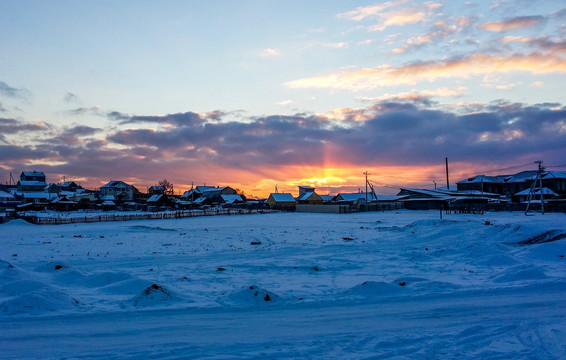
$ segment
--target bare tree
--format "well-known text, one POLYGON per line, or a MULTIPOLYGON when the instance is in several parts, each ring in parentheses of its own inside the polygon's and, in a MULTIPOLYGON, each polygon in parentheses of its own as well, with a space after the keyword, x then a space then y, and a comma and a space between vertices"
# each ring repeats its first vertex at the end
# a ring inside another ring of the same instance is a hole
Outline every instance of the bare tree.
POLYGON ((174 189, 174 188, 173 184, 166 179, 164 179, 160 181, 159 180, 158 185, 163 187, 165 189, 164 193, 168 195, 173 195, 174 189))

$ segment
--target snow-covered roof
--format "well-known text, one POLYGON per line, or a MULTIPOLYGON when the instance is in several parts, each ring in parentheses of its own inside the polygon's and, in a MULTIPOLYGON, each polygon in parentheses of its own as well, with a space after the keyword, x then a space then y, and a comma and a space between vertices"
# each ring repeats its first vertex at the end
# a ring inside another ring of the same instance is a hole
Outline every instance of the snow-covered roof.
POLYGON ((328 195, 319 195, 322 199, 322 200, 326 202, 331 201, 332 201, 333 197, 334 196, 328 195))
POLYGON ((432 198, 447 200, 455 198, 454 197, 454 193, 449 191, 431 190, 427 189, 409 188, 401 188, 401 192, 406 192, 423 195, 427 197, 432 198))
POLYGON ((116 204, 112 201, 107 200, 109 201, 105 201, 101 204, 103 205, 108 206, 115 206, 116 204))
POLYGON ((0 191, 0 200, 6 201, 7 200, 13 200, 16 198, 13 195, 3 191, 0 191))
POLYGON ((309 191, 309 192, 302 193, 297 199, 297 201, 303 201, 307 200, 311 197, 314 197, 316 193, 314 192, 309 191))
POLYGON ((106 184, 102 186, 101 187, 101 188, 112 187, 116 187, 120 185, 125 185, 129 187, 130 185, 122 181, 111 181, 106 184))
POLYGON ((146 201, 149 202, 155 202, 159 201, 159 199, 165 195, 161 194, 155 194, 157 195, 153 195, 146 201))
POLYGON ((544 173, 543 172, 542 177, 544 179, 566 179, 566 172, 553 171, 549 171, 544 173))
POLYGON ((54 193, 38 192, 26 192, 22 194, 25 199, 40 199, 51 200, 55 199, 59 196, 58 195, 54 193))
POLYGON ((111 195, 104 195, 106 196, 101 196, 100 199, 104 201, 113 201, 115 200, 115 196, 111 195))
MULTIPOLYGON (((341 197, 344 201, 357 201, 361 200, 365 201, 366 197, 366 193, 364 192, 362 193, 339 193, 337 196, 341 197)), ((372 193, 367 193, 367 197, 368 201, 372 201, 376 200, 372 193)))
MULTIPOLYGON (((542 194, 545 195, 549 195, 556 196, 559 195, 552 190, 546 187, 543 187, 542 190, 542 194)), ((515 194, 515 196, 528 196, 531 190, 532 189, 527 189, 515 194)), ((541 191, 540 188, 537 188, 534 193, 534 195, 541 195, 541 191)))
POLYGON ((77 184, 73 181, 67 181, 62 184, 61 185, 61 186, 66 187, 70 186, 74 184, 74 185, 79 186, 78 184, 77 184))
POLYGON ((76 202, 68 199, 66 196, 61 196, 51 201, 51 203, 56 204, 76 204, 76 202))
POLYGON ((218 189, 214 186, 197 186, 194 190, 201 193, 206 191, 210 191, 218 189))
POLYGON ((235 194, 230 194, 226 195, 222 194, 221 197, 225 203, 229 204, 233 204, 235 202, 242 202, 244 201, 241 195, 235 194))
POLYGON ((500 179, 499 178, 494 176, 489 176, 479 175, 477 176, 471 177, 457 182, 457 184, 461 184, 480 183, 499 183, 500 179))
POLYGON ((20 180, 19 183, 20 185, 25 186, 43 186, 43 187, 47 186, 46 182, 42 181, 23 180, 20 180))
POLYGON ((23 171, 22 173, 23 175, 28 177, 35 176, 41 176, 45 177, 45 173, 40 171, 23 171))
POLYGON ((196 204, 200 204, 204 203, 207 199, 206 197, 200 197, 193 202, 196 204))
POLYGON ((498 178, 502 178, 505 183, 523 182, 527 180, 530 180, 536 178, 538 171, 536 170, 532 170, 528 171, 524 171, 513 175, 508 175, 498 176, 498 178))
POLYGON ((294 203, 295 201, 295 199, 292 194, 288 193, 271 193, 270 195, 276 203, 277 202, 290 202, 294 203))

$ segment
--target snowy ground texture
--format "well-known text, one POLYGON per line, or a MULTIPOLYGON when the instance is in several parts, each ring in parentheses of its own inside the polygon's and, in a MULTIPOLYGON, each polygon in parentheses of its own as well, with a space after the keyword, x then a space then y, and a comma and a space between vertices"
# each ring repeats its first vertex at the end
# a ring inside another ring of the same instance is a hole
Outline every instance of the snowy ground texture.
POLYGON ((498 359, 566 359, 566 214, 554 214, 490 213, 483 215, 448 214, 440 221, 438 211, 402 211, 352 214, 270 214, 45 226, 31 225, 18 220, 0 226, 0 358, 37 359, 289 359, 444 359, 465 358, 498 359))

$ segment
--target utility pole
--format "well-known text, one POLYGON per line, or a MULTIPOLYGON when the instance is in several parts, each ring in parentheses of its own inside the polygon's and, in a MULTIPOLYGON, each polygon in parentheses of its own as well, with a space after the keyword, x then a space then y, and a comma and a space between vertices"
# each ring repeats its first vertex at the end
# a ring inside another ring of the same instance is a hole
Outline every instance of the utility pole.
POLYGON ((448 162, 448 158, 447 156, 445 160, 446 162, 446 176, 447 190, 450 190, 449 183, 449 177, 448 162))
POLYGON ((362 173, 365 175, 365 210, 368 211, 368 178, 369 172, 365 171, 367 172, 362 173))
POLYGON ((544 215, 544 198, 542 180, 542 174, 545 169, 542 165, 543 161, 539 160, 534 162, 538 164, 537 175, 532 185, 527 199, 528 203, 525 211, 525 215, 529 214, 528 213, 531 202, 536 196, 536 186, 538 181, 540 187, 539 187, 541 206, 541 211, 544 215))

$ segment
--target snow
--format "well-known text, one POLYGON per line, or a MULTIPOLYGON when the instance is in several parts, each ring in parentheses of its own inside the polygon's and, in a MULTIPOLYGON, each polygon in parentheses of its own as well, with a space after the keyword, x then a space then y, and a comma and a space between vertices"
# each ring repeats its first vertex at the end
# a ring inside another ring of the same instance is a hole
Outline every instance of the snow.
POLYGON ((16 220, 0 225, 0 359, 112 358, 212 359, 289 358, 313 359, 422 358, 543 359, 566 358, 566 258, 566 214, 488 213, 484 215, 444 214, 441 221, 438 211, 402 211, 349 214, 288 213, 38 226, 16 220))
POLYGON ((270 196, 272 196, 273 200, 276 202, 284 202, 293 203, 295 202, 295 198, 289 193, 271 193, 270 196))

